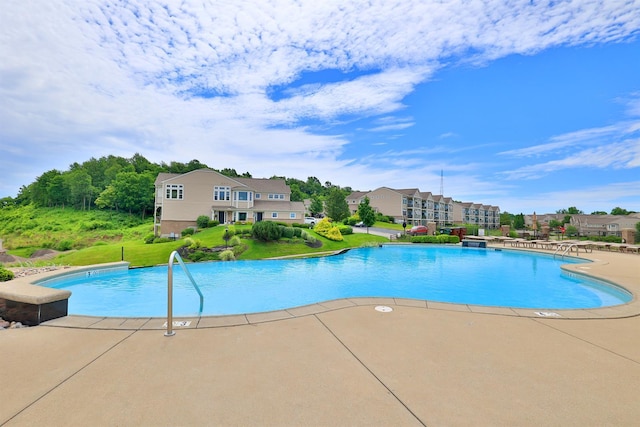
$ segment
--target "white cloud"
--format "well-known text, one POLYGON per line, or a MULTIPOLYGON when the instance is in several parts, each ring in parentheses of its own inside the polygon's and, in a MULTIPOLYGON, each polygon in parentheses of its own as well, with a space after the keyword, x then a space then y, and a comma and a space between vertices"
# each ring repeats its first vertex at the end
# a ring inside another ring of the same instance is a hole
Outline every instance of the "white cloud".
POLYGON ((610 168, 617 169, 634 168, 640 166, 640 139, 634 140, 627 140, 617 143, 607 144, 585 149, 571 153, 563 158, 533 165, 529 165, 513 170, 503 172, 506 179, 534 179, 555 171, 567 169, 584 168, 592 168, 601 169, 610 168))
MULTIPOLYGON (((369 117, 398 114, 405 110, 404 99, 445 63, 468 58, 479 63, 514 53, 532 54, 547 47, 622 40, 640 29, 640 10, 636 2, 601 1, 557 2, 550 8, 547 2, 506 3, 479 1, 361 1, 343 2, 243 1, 204 3, 149 1, 85 1, 34 2, 10 0, 4 2, 0 22, 0 164, 2 171, 21 169, 10 176, 19 183, 0 183, 0 194, 14 194, 18 185, 27 184, 44 171, 107 154, 129 156, 138 151, 153 161, 198 159, 212 166, 249 170, 257 176, 326 174, 325 179, 363 188, 385 180, 399 184, 426 176, 433 186, 433 163, 409 175, 402 161, 381 161, 389 171, 371 161, 343 159, 347 136, 318 134, 304 124, 307 119, 332 124, 346 116, 369 117), (344 72, 344 78, 322 84, 298 85, 277 102, 270 97, 271 89, 299 81, 304 74, 327 70, 344 72)), ((504 152, 515 157, 540 154, 586 140, 583 135, 565 135, 565 139, 552 140, 546 146, 504 152)), ((414 120, 382 123, 368 130, 375 131, 408 129, 414 120)), ((529 174, 556 167, 575 167, 567 160, 533 167, 529 174)), ((637 163, 637 157, 607 156, 609 165, 621 160, 628 168, 637 163)), ((629 111, 640 108, 636 99, 629 111)))

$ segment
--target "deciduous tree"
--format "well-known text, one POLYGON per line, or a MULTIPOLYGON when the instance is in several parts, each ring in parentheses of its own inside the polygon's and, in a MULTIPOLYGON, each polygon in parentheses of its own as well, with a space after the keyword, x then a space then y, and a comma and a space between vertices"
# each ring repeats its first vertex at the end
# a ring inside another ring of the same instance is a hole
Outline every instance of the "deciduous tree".
POLYGON ((375 222, 376 215, 374 211, 371 207, 369 198, 365 197, 359 204, 358 209, 358 215, 363 223, 367 228, 368 233, 368 228, 372 226, 375 222))

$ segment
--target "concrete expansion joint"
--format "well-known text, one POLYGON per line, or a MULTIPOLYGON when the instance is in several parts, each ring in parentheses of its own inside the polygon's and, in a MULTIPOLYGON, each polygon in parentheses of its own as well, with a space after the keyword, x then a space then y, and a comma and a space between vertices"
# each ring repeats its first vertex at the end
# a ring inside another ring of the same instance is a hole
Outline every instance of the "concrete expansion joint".
POLYGON ((348 347, 345 342, 340 339, 332 329, 315 314, 313 316, 317 319, 317 320, 337 341, 366 371, 370 373, 371 376, 395 398, 397 402, 401 404, 421 425, 426 427, 426 423, 421 420, 418 416, 386 383, 361 359, 357 356, 353 350, 348 347))

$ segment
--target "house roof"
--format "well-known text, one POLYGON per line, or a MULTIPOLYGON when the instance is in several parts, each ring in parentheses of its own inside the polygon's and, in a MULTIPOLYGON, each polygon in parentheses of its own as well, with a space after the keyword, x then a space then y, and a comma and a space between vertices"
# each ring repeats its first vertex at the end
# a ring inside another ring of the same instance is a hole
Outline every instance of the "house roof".
POLYGON ((419 189, 415 188, 410 188, 408 189, 392 189, 395 191, 408 196, 415 196, 416 194, 420 194, 419 189))
POLYGON ((254 191, 264 193, 278 193, 287 194, 291 193, 289 186, 287 186, 285 180, 281 179, 251 178, 235 178, 233 179, 244 185, 253 189, 254 191))
POLYGON ((166 173, 162 172, 157 175, 155 182, 155 186, 160 184, 164 181, 178 176, 182 174, 170 173, 166 173))
MULTIPOLYGON (((287 194, 291 193, 289 186, 287 186, 285 180, 281 179, 251 178, 244 178, 230 177, 224 176, 230 180, 237 182, 238 186, 247 187, 257 192, 287 194)), ((159 173, 155 181, 155 185, 159 185, 166 181, 182 176, 194 173, 211 173, 223 175, 212 169, 203 168, 205 169, 199 169, 182 174, 170 173, 159 173)))
POLYGON ((359 199, 363 197, 369 193, 369 192, 354 191, 349 195, 345 198, 348 199, 359 199))

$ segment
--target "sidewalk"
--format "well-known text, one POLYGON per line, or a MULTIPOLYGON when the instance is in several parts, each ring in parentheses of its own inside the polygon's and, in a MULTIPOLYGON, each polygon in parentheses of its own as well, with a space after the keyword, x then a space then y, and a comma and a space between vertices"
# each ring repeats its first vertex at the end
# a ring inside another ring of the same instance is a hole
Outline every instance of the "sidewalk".
MULTIPOLYGON (((126 328, 100 329, 54 326, 63 322, 52 321, 38 327, 0 331, 3 394, 0 400, 0 426, 162 426, 259 425, 291 426, 376 425, 536 425, 636 425, 640 416, 640 339, 640 317, 596 318, 581 320, 538 318, 476 312, 466 306, 386 299, 362 305, 337 304, 324 312, 259 323, 177 330, 174 337, 165 337, 161 329, 126 328), (394 309, 390 312, 375 311, 378 302, 394 309)), ((601 260, 597 275, 605 273, 612 279, 640 289, 638 255, 597 253, 588 254, 601 260)))

